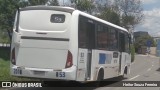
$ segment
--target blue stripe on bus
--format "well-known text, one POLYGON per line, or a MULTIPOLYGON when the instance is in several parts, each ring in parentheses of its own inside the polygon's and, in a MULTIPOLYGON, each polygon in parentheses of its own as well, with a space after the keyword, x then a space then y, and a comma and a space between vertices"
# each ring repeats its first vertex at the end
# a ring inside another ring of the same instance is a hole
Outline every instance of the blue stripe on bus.
POLYGON ((99 56, 99 64, 105 64, 106 60, 106 54, 102 53, 100 53, 99 56))

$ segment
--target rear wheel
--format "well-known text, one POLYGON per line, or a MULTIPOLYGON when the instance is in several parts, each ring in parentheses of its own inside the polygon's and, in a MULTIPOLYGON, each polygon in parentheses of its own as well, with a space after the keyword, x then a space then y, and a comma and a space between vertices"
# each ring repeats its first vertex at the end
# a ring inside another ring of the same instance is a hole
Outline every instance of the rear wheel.
POLYGON ((97 87, 100 86, 101 82, 104 78, 104 71, 105 70, 101 69, 100 70, 97 77, 96 85, 97 87))
POLYGON ((104 71, 105 70, 101 69, 98 74, 97 81, 102 81, 104 78, 104 71))
POLYGON ((126 79, 127 77, 127 68, 126 66, 123 74, 121 77, 122 79, 126 79))

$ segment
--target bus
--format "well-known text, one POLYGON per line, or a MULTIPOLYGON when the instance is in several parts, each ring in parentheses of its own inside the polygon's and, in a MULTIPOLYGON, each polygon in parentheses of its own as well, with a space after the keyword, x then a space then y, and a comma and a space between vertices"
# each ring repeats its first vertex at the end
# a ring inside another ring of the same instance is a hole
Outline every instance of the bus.
POLYGON ((19 77, 25 77, 45 79, 60 80, 86 81, 100 81, 104 79, 126 75, 130 73, 131 62, 130 43, 130 33, 125 29, 121 27, 111 23, 75 9, 74 8, 57 6, 29 6, 18 10, 17 9, 13 30, 11 48, 10 65, 10 69, 11 75, 19 77))

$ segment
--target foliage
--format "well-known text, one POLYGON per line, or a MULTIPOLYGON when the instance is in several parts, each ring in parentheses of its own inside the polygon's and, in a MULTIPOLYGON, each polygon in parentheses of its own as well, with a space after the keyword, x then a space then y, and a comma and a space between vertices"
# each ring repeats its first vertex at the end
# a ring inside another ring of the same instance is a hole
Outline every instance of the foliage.
POLYGON ((96 16, 98 17, 105 20, 115 24, 118 25, 120 25, 120 16, 114 11, 110 8, 105 8, 103 12, 102 10, 102 13, 99 15, 96 16))
POLYGON ((1 58, 5 60, 9 60, 10 52, 10 48, 8 47, 0 47, 0 58, 1 58))
POLYGON ((49 0, 49 1, 48 5, 51 6, 59 6, 59 2, 56 0, 49 0))
POLYGON ((115 11, 116 9, 119 14, 120 16, 121 14, 121 26, 125 27, 126 29, 130 29, 131 27, 133 28, 142 21, 143 17, 143 13, 142 12, 143 10, 141 6, 141 0, 115 0, 115 1, 114 5, 115 11))
POLYGON ((11 32, 14 20, 15 12, 18 7, 16 7, 20 4, 18 2, 21 0, 0 0, 0 13, 1 11, 0 16, 0 33, 1 37, 0 35, 1 41, 0 39, 1 43, 8 42, 9 42, 9 37, 5 35, 7 34, 5 33, 10 33, 11 32))
POLYGON ((136 53, 138 51, 138 47, 139 48, 142 46, 147 46, 147 40, 150 40, 152 44, 151 45, 152 47, 156 46, 156 44, 153 38, 149 35, 145 35, 143 36, 137 37, 137 40, 136 38, 134 45, 135 45, 136 53))
POLYGON ((47 0, 28 0, 28 4, 33 6, 36 5, 44 5, 49 1, 47 0))
POLYGON ((131 62, 134 62, 135 56, 135 48, 133 44, 131 46, 131 62))
POLYGON ((92 1, 93 0, 70 0, 73 6, 75 8, 79 10, 87 12, 91 14, 94 7, 94 5, 92 1), (75 5, 73 5, 73 4, 74 4, 75 5))

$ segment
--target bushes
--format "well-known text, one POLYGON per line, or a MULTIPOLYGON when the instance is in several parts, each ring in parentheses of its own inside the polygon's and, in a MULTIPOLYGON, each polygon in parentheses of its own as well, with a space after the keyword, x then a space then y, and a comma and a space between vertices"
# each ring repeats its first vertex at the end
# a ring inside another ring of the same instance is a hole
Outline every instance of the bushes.
POLYGON ((5 60, 9 60, 10 56, 10 47, 0 47, 0 58, 1 58, 5 60))
POLYGON ((133 44, 131 46, 131 62, 134 62, 135 56, 135 48, 133 44))

